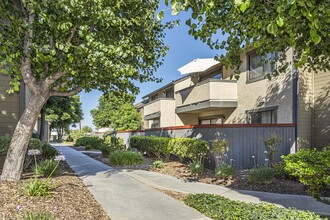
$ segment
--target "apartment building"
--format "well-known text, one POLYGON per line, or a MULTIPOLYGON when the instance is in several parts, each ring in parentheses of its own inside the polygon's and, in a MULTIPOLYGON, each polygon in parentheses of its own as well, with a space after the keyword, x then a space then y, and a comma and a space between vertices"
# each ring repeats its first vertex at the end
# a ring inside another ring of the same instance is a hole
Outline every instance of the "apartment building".
MULTIPOLYGON (((203 71, 189 71, 182 77, 144 96, 142 102, 138 104, 138 108, 144 120, 144 128, 149 129, 167 127, 190 125, 223 124, 296 124, 296 137, 306 140, 316 146, 322 147, 330 144, 330 73, 310 73, 301 69, 296 69, 292 66, 288 67, 286 72, 270 80, 265 78, 266 74, 271 72, 276 68, 276 64, 266 63, 260 63, 260 57, 253 51, 241 54, 242 63, 240 67, 241 74, 239 80, 230 79, 235 70, 225 68, 221 63, 215 61, 203 71)), ((293 49, 288 49, 287 54, 287 62, 292 61, 293 49)), ((207 61, 211 59, 200 59, 191 62, 207 61)), ((269 53, 270 57, 275 55, 269 53)))
MULTIPOLYGON (((25 104, 29 101, 30 93, 23 83, 21 83, 19 92, 16 92, 12 94, 7 93, 7 90, 10 89, 10 81, 9 77, 0 74, 0 136, 7 135, 12 135, 19 119, 25 108, 25 104)), ((40 120, 38 120, 35 126, 34 133, 38 133, 40 129, 40 120)), ((46 123, 45 136, 45 140, 48 140, 48 129, 49 131, 48 123, 46 123)))

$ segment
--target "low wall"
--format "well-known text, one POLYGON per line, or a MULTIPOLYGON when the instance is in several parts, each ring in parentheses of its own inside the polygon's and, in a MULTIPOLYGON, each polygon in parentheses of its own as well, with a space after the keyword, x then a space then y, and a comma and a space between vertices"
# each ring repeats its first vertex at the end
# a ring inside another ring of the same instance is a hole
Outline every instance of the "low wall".
MULTIPOLYGON (((270 134, 274 133, 281 137, 280 147, 275 160, 279 161, 281 155, 287 155, 295 152, 295 124, 224 124, 222 125, 207 125, 185 126, 179 126, 163 128, 134 131, 119 131, 116 136, 122 138, 128 148, 130 145, 130 137, 135 136, 148 136, 171 137, 186 137, 197 138, 205 140, 211 144, 213 139, 217 136, 220 138, 226 138, 229 142, 230 146, 230 150, 228 153, 228 160, 233 159, 233 164, 235 167, 240 169, 245 168, 250 168, 254 166, 254 162, 251 156, 255 156, 256 160, 259 165, 264 165, 265 161, 265 155, 264 153, 265 149, 264 140, 269 138, 270 134)), ((213 158, 211 158, 210 165, 213 166, 213 158)))

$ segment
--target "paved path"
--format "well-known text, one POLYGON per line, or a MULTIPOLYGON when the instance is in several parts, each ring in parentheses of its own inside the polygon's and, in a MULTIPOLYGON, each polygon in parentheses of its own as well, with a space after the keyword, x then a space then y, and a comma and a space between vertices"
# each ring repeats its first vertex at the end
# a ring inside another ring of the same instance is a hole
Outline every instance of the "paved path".
POLYGON ((75 172, 82 178, 84 183, 109 215, 112 220, 169 220, 205 220, 209 219, 194 209, 189 207, 173 198, 160 192, 136 179, 130 176, 125 172, 119 172, 106 165, 87 156, 69 147, 63 147, 59 146, 55 148, 62 153, 66 158, 68 163, 75 172))
POLYGON ((218 194, 233 200, 256 203, 267 202, 283 207, 292 207, 303 210, 308 210, 326 216, 330 216, 330 206, 315 200, 309 196, 280 194, 273 193, 239 190, 232 190, 226 187, 195 182, 186 182, 174 177, 154 172, 139 170, 115 170, 108 166, 68 147, 57 147, 67 158, 68 163, 76 173, 81 176, 84 182, 95 197, 108 212, 112 219, 170 219, 174 220, 179 219, 207 219, 203 215, 153 188, 157 188, 171 190, 184 193, 201 193, 218 194))

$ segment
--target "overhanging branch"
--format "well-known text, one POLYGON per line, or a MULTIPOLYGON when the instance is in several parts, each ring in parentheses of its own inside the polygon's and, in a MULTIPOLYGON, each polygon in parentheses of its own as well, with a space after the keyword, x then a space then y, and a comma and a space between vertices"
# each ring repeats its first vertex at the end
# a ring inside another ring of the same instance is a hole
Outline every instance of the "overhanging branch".
POLYGON ((82 87, 76 87, 69 91, 63 92, 52 90, 50 92, 50 96, 72 96, 79 93, 82 89, 82 87))

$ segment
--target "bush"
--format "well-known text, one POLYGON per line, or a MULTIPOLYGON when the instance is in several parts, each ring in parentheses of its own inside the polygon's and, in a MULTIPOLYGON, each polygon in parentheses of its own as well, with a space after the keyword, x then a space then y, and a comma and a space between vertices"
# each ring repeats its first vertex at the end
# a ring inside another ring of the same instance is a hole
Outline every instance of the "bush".
POLYGON ((100 138, 96 137, 80 137, 82 138, 78 138, 75 144, 75 146, 85 146, 87 151, 88 148, 89 149, 98 149, 98 148, 103 142, 104 141, 100 138))
POLYGON ((300 219, 311 220, 322 219, 319 215, 306 211, 297 210, 290 208, 289 209, 276 207, 275 205, 265 204, 257 204, 241 202, 228 199, 219 195, 201 194, 195 194, 193 195, 189 195, 183 200, 187 205, 196 209, 207 216, 213 219, 224 219, 228 220, 241 219, 280 219, 284 220, 295 219, 300 219))
POLYGON ((40 139, 36 138, 31 138, 29 142, 29 146, 27 146, 31 149, 37 149, 41 151, 42 149, 41 150, 42 146, 42 143, 40 139))
POLYGON ((69 139, 71 140, 71 138, 73 142, 76 142, 77 140, 78 139, 85 136, 85 133, 79 130, 71 130, 68 138, 69 139))
POLYGON ((44 159, 51 159, 56 158, 54 157, 58 155, 58 154, 57 150, 50 145, 49 143, 45 143, 42 148, 41 154, 44 159))
POLYGON ((106 157, 110 156, 110 154, 116 150, 113 146, 110 146, 106 144, 101 144, 101 146, 100 144, 98 148, 102 153, 102 155, 106 157))
POLYGON ((6 155, 11 141, 11 137, 9 136, 0 136, 0 155, 6 155))
POLYGON ((161 169, 164 168, 164 162, 161 160, 157 160, 153 162, 153 167, 157 169, 161 169))
POLYGON ((44 176, 45 177, 53 176, 58 175, 59 171, 60 171, 60 167, 58 166, 58 162, 57 162, 53 160, 48 159, 43 161, 42 162, 34 167, 34 170, 35 174, 44 176))
POLYGON ((320 191, 327 186, 330 182, 330 152, 329 147, 324 149, 321 151, 317 151, 316 149, 302 150, 294 154, 291 154, 287 156, 283 157, 285 164, 285 171, 291 175, 298 178, 301 183, 309 187, 308 192, 315 198, 320 199, 320 191))
POLYGON ((51 188, 48 182, 47 181, 43 181, 37 178, 35 178, 30 180, 23 185, 23 191, 26 196, 47 196, 51 194, 51 188))
POLYGON ((52 220, 56 219, 53 213, 49 213, 45 211, 41 211, 39 212, 30 212, 24 213, 24 214, 21 219, 24 220, 52 220))
POLYGON ((124 149, 125 147, 123 143, 124 143, 123 139, 117 137, 113 135, 106 135, 108 136, 104 136, 104 143, 114 148, 119 150, 120 149, 124 149))
POLYGON ((271 182, 274 178, 275 177, 275 173, 274 169, 267 167, 263 167, 259 168, 254 168, 250 170, 249 171, 248 176, 249 174, 249 180, 253 182, 260 183, 267 183, 271 182))
POLYGON ((185 138, 175 138, 147 136, 135 136, 130 138, 130 143, 131 147, 137 149, 141 152, 145 152, 149 155, 155 155, 158 159, 163 155, 167 159, 169 159, 170 153, 174 154, 179 157, 181 161, 185 158, 189 158, 189 159, 193 160, 200 156, 200 155, 209 154, 209 146, 208 142, 199 139, 185 138))
POLYGON ((188 167, 192 174, 198 174, 198 175, 202 173, 204 171, 204 167, 202 163, 198 161, 192 161, 188 163, 188 167))
POLYGON ((289 175, 287 171, 285 171, 285 163, 286 162, 282 161, 279 163, 274 165, 274 167, 273 167, 275 171, 275 177, 279 179, 283 179, 292 180, 297 179, 297 178, 290 175, 289 175))
POLYGON ((112 153, 111 154, 109 158, 111 166, 112 165, 118 166, 133 165, 138 165, 143 163, 144 161, 144 159, 141 153, 137 152, 132 152, 128 150, 118 150, 120 151, 115 151, 112 153))
POLYGON ((181 161, 185 158, 190 158, 188 159, 194 160, 202 155, 208 155, 210 151, 208 142, 203 140, 198 139, 186 138, 175 138, 171 140, 169 144, 173 146, 169 147, 172 149, 172 153, 179 157, 181 161))
POLYGON ((275 164, 275 156, 278 151, 279 147, 279 144, 281 140, 281 137, 275 134, 276 133, 271 133, 269 138, 264 141, 266 151, 265 152, 269 160, 269 163, 272 168, 275 164))
POLYGON ((220 164, 216 167, 215 171, 215 175, 220 178, 223 179, 227 179, 233 176, 235 172, 235 170, 231 165, 227 164, 220 164))

